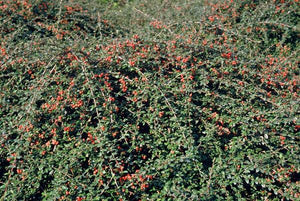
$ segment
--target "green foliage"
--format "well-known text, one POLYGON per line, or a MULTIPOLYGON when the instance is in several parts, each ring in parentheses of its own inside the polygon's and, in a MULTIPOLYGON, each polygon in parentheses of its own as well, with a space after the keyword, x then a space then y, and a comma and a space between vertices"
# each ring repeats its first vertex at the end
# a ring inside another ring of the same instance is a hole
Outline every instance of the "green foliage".
POLYGON ((299 66, 298 62, 299 48, 298 1, 200 1, 196 0, 134 1, 60 1, 26 0, 20 1, 0 1, 0 155, 0 200, 196 200, 297 200, 299 196, 299 66))

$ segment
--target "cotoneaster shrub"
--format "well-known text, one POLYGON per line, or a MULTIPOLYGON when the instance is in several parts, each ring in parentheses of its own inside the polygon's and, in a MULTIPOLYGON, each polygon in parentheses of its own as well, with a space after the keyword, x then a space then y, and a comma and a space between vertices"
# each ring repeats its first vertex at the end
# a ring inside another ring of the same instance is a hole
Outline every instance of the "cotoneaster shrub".
POLYGON ((21 1, 0 1, 0 55, 1 89, 0 116, 1 154, 0 184, 1 200, 297 200, 299 196, 299 71, 298 55, 299 51, 298 1, 154 1, 110 1, 98 2, 25 0, 21 1))

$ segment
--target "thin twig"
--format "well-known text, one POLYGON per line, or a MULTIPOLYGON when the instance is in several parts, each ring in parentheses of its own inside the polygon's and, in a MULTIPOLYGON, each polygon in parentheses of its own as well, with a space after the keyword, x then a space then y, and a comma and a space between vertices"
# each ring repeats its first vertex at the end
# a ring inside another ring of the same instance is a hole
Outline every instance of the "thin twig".
MULTIPOLYGON (((4 201, 4 199, 6 195, 7 189, 10 182, 11 174, 12 176, 13 168, 16 166, 12 166, 12 167, 9 171, 9 175, 6 183, 5 186, 4 192, 0 200, 0 201, 4 201)), ((16 156, 13 163, 14 164, 16 164, 16 156)))
POLYGON ((214 157, 211 168, 209 172, 209 179, 207 185, 207 196, 209 193, 210 189, 211 179, 213 172, 214 165, 215 161, 215 159, 214 157))

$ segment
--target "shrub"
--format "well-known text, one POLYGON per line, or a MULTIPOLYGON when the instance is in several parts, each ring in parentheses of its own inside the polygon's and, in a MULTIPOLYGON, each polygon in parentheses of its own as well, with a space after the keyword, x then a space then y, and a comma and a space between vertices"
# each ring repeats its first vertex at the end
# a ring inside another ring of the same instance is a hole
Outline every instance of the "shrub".
POLYGON ((85 2, 32 0, 28 1, 0 1, 0 53, 1 91, 0 98, 1 153, 0 185, 1 200, 253 200, 296 200, 299 196, 299 126, 298 116, 299 68, 297 55, 299 47, 299 34, 297 9, 299 5, 298 1, 162 1, 127 1, 111 7, 98 1, 85 2))

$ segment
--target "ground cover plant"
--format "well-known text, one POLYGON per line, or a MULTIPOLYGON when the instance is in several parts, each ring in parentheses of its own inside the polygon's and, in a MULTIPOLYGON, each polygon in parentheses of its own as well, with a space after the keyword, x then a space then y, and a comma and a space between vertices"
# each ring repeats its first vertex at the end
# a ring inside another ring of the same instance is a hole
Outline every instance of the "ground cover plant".
POLYGON ((89 1, 1 0, 0 6, 0 200, 202 200, 299 200, 299 194, 299 24, 299 0, 226 0, 222 1, 200 0, 155 0, 125 1, 95 0, 89 1))

